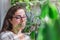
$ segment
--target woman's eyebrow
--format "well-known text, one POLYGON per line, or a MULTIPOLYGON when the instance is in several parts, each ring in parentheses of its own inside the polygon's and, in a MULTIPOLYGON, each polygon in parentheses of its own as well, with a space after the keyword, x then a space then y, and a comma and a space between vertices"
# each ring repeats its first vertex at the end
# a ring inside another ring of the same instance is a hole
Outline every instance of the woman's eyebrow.
POLYGON ((20 15, 14 15, 17 16, 22 16, 20 15))

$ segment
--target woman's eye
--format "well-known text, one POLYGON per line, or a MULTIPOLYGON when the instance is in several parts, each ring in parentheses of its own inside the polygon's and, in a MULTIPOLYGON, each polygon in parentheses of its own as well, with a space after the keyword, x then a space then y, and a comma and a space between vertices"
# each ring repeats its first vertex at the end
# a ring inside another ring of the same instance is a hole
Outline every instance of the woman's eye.
POLYGON ((16 17, 16 19, 21 19, 21 17, 16 17))

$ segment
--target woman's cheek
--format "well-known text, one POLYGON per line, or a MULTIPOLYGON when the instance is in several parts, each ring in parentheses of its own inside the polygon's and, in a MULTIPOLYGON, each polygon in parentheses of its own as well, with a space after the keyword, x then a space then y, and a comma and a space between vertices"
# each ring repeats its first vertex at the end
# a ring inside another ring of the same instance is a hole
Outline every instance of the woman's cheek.
POLYGON ((16 19, 16 24, 19 24, 20 22, 19 18, 17 21, 16 19))

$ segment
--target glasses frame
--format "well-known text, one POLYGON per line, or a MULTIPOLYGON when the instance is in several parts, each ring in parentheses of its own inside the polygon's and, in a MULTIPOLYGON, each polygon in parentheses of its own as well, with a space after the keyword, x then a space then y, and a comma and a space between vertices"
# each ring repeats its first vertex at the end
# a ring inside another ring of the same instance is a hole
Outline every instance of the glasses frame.
POLYGON ((22 17, 20 16, 22 15, 17 15, 14 17, 13 18, 19 19, 26 18, 26 16, 22 17))

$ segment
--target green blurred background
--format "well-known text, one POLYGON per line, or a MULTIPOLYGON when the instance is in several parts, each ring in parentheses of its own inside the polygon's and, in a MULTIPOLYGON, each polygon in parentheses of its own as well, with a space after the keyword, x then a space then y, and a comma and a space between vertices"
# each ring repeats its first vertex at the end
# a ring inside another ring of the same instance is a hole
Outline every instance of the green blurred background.
MULTIPOLYGON (((10 1, 5 1, 9 3, 9 5, 7 3, 5 3, 6 4, 10 7, 14 5, 20 5, 25 8, 26 11, 26 15, 27 15, 27 24, 26 24, 26 28, 23 30, 24 33, 27 33, 28 35, 30 35, 31 38, 31 40, 60 40, 60 0, 10 0, 10 1)), ((1 4, 3 6, 4 5, 4 2, 3 1, 1 3, 3 3, 3 4, 1 4)), ((7 11, 3 11, 4 12, 6 13, 7 11)), ((6 8, 6 10, 10 8, 6 8)), ((4 13, 2 15, 5 15, 4 13)), ((6 5, 5 7, 7 7, 6 5)), ((1 25, 2 25, 2 22, 1 25)), ((1 17, 1 18, 3 18, 1 17)), ((3 10, 3 9, 2 9, 3 10)), ((2 11, 1 11, 2 12, 2 11)), ((3 19, 2 20, 3 20, 3 19)))

